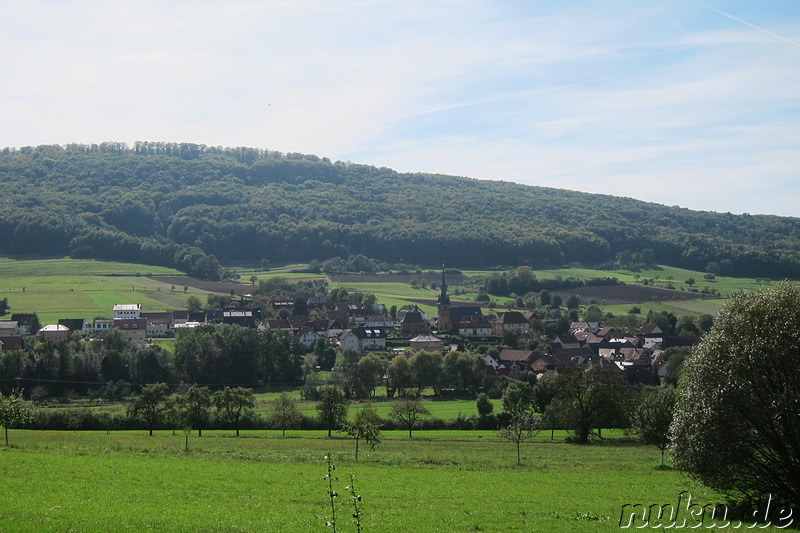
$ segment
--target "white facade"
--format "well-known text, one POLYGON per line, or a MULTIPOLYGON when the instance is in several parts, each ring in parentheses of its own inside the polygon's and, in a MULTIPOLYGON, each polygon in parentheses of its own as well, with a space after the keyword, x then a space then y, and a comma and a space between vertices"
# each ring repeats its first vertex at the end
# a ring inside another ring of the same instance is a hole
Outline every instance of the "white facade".
POLYGON ((114 316, 115 319, 136 319, 140 318, 141 304, 115 304, 113 308, 114 316))

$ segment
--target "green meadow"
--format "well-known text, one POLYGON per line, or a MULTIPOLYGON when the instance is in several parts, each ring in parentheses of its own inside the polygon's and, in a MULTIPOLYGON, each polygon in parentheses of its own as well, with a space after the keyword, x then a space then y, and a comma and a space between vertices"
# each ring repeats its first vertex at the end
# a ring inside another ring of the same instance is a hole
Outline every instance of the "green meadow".
POLYGON ((54 323, 61 318, 81 318, 110 317, 113 304, 141 303, 145 311, 158 311, 185 308, 188 295, 200 295, 203 300, 208 292, 193 288, 184 293, 181 287, 173 291, 171 285, 150 279, 148 275, 174 276, 183 274, 173 269, 146 265, 66 258, 25 260, 0 258, 0 297, 9 299, 10 313, 25 313, 36 312, 43 324, 54 323))
POLYGON ((332 531, 324 525, 331 517, 324 456, 331 453, 335 464, 337 531, 356 531, 347 490, 352 472, 361 498, 363 531, 587 531, 617 531, 623 504, 676 504, 680 492, 687 491, 702 504, 721 500, 672 469, 658 469, 659 451, 636 443, 617 433, 590 447, 565 444, 561 433, 553 440, 544 432, 522 446, 522 465, 517 466, 515 446, 489 431, 416 431, 412 440, 402 431, 384 431, 382 444, 373 451, 363 446, 359 463, 354 462, 354 441, 339 436, 329 439, 320 431, 291 431, 283 438, 278 431, 245 432, 237 439, 229 432, 205 432, 201 439, 191 434, 187 453, 183 434, 162 431, 149 438, 145 432, 60 432, 12 430, 10 447, 0 449, 0 475, 4 481, 4 498, 0 498, 0 530, 16 532, 59 532, 156 531, 173 532, 332 531))
MULTIPOLYGON (((182 276, 178 270, 147 265, 64 258, 52 259, 30 259, 0 258, 0 297, 8 297, 11 312, 37 312, 42 323, 53 323, 62 318, 83 318, 108 317, 114 303, 141 303, 145 311, 157 311, 185 308, 187 298, 193 294, 204 300, 208 292, 192 286, 185 293, 182 286, 173 289, 172 285, 151 279, 147 276, 182 276)), ((541 279, 574 277, 581 280, 596 277, 615 277, 628 284, 639 284, 645 279, 654 279, 657 285, 670 283, 677 289, 689 290, 685 282, 689 277, 696 280, 694 288, 701 290, 706 287, 717 290, 722 297, 744 289, 756 289, 770 281, 718 276, 713 280, 705 280, 700 272, 664 266, 637 272, 622 270, 596 270, 577 268, 534 270, 534 274, 541 279)), ((437 313, 433 303, 439 294, 439 290, 414 288, 408 284, 395 281, 377 282, 372 277, 366 282, 350 281, 330 284, 353 291, 374 293, 379 301, 388 307, 417 303, 428 315, 437 313)), ((724 298, 702 299, 699 294, 697 299, 637 303, 644 315, 648 310, 672 312, 677 315, 715 314, 724 304, 724 298)), ((319 275, 290 272, 304 265, 291 265, 268 270, 239 269, 240 283, 249 284, 252 276, 263 279, 279 276, 292 280, 320 279, 319 275)), ((477 295, 471 286, 451 286, 451 296, 454 302, 472 302, 477 295)), ((604 305, 597 303, 603 311, 624 316, 634 304, 604 305)), ((464 271, 464 275, 489 275, 492 271, 464 271)), ((509 298, 497 297, 499 305, 506 305, 509 298)), ((583 302, 584 310, 589 302, 583 302)))

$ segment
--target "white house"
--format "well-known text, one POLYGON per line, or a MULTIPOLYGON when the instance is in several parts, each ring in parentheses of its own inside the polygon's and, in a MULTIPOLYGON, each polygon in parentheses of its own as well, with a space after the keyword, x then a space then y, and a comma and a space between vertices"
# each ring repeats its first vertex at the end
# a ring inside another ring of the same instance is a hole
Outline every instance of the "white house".
POLYGON ((140 318, 141 308, 141 304, 115 304, 113 307, 114 319, 136 319, 140 318))

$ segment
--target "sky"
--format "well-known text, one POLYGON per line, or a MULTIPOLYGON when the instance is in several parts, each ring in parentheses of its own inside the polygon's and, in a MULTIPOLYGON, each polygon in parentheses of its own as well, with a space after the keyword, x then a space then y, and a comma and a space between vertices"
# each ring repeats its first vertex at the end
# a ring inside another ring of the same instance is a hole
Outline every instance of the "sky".
POLYGON ((378 0, 74 1, 0 0, 0 46, 4 52, 0 75, 0 148, 51 144, 152 141, 187 142, 215 146, 247 146, 393 168, 402 172, 431 172, 622 196, 705 211, 800 216, 800 0, 611 1, 501 0, 378 0))

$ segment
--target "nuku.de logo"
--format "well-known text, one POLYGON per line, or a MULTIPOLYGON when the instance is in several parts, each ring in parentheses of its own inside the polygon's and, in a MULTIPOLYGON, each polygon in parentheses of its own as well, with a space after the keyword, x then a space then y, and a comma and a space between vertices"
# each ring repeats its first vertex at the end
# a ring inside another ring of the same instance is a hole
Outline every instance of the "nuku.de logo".
POLYGON ((678 494, 677 503, 655 504, 624 504, 621 509, 619 527, 623 529, 632 528, 672 528, 676 529, 683 528, 693 529, 701 527, 706 528, 762 528, 771 526, 781 529, 791 526, 793 522, 793 507, 776 502, 771 494, 764 497, 757 503, 734 509, 722 504, 712 503, 701 505, 693 501, 692 495, 687 490, 678 494))

